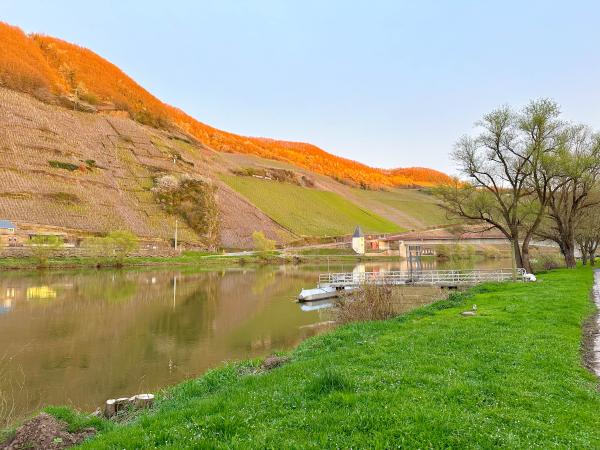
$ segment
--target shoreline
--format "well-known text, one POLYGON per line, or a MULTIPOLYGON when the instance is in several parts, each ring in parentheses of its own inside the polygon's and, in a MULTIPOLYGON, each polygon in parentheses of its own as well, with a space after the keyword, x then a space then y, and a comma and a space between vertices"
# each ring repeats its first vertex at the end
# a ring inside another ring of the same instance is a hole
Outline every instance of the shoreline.
POLYGON ((75 429, 93 425, 101 432, 82 446, 89 449, 116 446, 127 448, 167 445, 184 447, 201 443, 251 447, 284 446, 293 442, 320 447, 373 445, 375 441, 385 447, 401 438, 405 446, 443 446, 484 447, 492 445, 519 447, 544 443, 570 447, 594 447, 600 444, 596 418, 600 402, 597 378, 582 366, 583 323, 593 312, 590 296, 592 272, 589 268, 563 269, 541 274, 539 284, 489 284, 477 286, 449 300, 444 300, 386 321, 352 323, 307 340, 286 354, 290 361, 272 370, 260 370, 261 360, 249 360, 230 364, 159 391, 155 408, 128 416, 126 425, 74 413, 70 408, 46 408, 47 412, 67 422, 75 429), (479 305, 476 317, 461 317, 459 313, 473 304, 479 305), (183 425, 188 422, 202 424, 201 442, 196 431, 183 425), (335 425, 337 442, 327 440, 335 425), (360 426, 366 416, 371 417, 367 429, 360 426), (579 427, 567 426, 575 419, 579 427), (302 428, 290 426, 304 421, 302 428))
POLYGON ((397 262, 405 259, 397 256, 328 255, 309 255, 283 254, 279 253, 265 255, 253 254, 229 256, 225 254, 198 255, 192 254, 169 257, 157 257, 137 256, 127 257, 121 261, 116 261, 112 258, 106 257, 70 257, 50 258, 46 265, 40 265, 33 257, 0 257, 0 274, 4 271, 76 269, 114 269, 144 267, 193 266, 204 267, 241 267, 249 265, 286 264, 308 264, 317 263, 324 264, 328 263, 337 264, 352 262, 397 262))

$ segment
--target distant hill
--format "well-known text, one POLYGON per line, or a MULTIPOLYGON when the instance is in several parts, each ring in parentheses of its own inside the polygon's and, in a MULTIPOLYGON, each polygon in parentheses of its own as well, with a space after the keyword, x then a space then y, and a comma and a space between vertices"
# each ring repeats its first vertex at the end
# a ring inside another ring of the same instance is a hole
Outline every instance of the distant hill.
POLYGON ((114 65, 88 49, 51 37, 40 35, 26 35, 19 28, 0 22, 0 86, 32 94, 44 102, 111 115, 126 115, 143 124, 166 130, 177 128, 187 133, 209 148, 222 152, 247 154, 290 163, 295 166, 332 177, 342 182, 357 186, 376 188, 384 186, 393 187, 430 186, 450 181, 449 177, 441 172, 425 168, 401 168, 390 170, 373 168, 357 162, 333 155, 311 144, 242 136, 219 130, 196 120, 182 111, 160 101, 114 65))
POLYGON ((425 188, 409 189, 412 185, 427 186, 448 180, 439 172, 418 168, 383 171, 334 156, 308 144, 242 137, 204 125, 177 109, 162 103, 113 65, 88 50, 46 36, 27 36, 20 30, 0 22, 0 219, 13 220, 25 240, 29 231, 62 232, 75 242, 92 235, 127 229, 142 238, 150 249, 155 241, 162 249, 168 246, 178 219, 179 242, 188 247, 248 248, 253 246, 252 233, 257 230, 281 244, 328 236, 350 234, 358 223, 367 231, 377 233, 428 228, 446 223, 445 214, 425 188), (178 205, 160 189, 175 182, 180 188, 186 179, 203 185, 201 198, 195 186, 178 190, 178 205), (203 220, 211 220, 217 233, 208 233, 203 220))

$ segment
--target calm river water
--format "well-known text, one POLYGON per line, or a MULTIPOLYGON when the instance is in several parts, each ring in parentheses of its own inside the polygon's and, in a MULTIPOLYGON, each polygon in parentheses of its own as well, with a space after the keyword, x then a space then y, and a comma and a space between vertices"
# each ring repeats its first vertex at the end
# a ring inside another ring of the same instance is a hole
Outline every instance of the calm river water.
MULTIPOLYGON (((294 300, 301 288, 315 287, 318 273, 327 271, 327 266, 293 266, 289 265, 214 271, 198 271, 193 269, 99 270, 0 273, 0 427, 49 404, 68 404, 84 410, 93 410, 107 399, 153 391, 201 373, 226 361, 269 355, 273 351, 291 348, 304 339, 325 329, 319 323, 329 320, 327 309, 304 309, 294 300)), ((368 264, 366 270, 398 270, 396 263, 368 264)), ((332 266, 330 271, 352 271, 355 265, 332 266)))

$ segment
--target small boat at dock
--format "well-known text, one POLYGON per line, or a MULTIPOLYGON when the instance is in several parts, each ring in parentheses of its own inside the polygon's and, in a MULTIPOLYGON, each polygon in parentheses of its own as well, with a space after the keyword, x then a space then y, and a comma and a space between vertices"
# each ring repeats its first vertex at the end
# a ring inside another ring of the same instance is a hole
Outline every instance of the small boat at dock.
POLYGON ((316 301, 331 298, 337 297, 339 294, 338 290, 334 287, 327 286, 322 288, 302 289, 298 297, 298 302, 316 301))
POLYGON ((304 302, 315 301, 338 297, 341 293, 346 293, 354 289, 354 287, 346 287, 338 288, 330 286, 321 287, 310 289, 302 289, 298 297, 298 302, 304 302))

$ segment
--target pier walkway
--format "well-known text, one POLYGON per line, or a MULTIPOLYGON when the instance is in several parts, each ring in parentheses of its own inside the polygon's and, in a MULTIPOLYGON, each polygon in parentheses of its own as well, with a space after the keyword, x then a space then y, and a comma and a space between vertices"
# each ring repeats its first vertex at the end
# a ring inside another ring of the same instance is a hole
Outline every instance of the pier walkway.
POLYGON ((366 284, 389 285, 406 285, 451 287, 450 288, 486 282, 519 281, 527 281, 527 275, 524 269, 494 269, 490 270, 429 270, 405 271, 329 273, 319 275, 319 288, 331 287, 338 289, 349 287, 354 287, 366 284))

